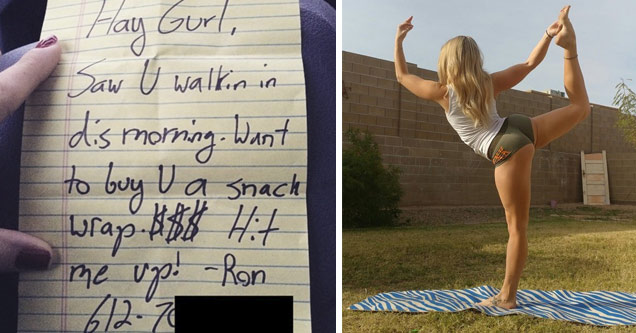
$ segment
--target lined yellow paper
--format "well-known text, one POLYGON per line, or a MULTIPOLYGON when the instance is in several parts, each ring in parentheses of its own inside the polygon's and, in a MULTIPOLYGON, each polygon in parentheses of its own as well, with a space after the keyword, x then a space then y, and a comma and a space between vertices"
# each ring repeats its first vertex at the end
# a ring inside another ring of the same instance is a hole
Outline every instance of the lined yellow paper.
POLYGON ((20 229, 48 241, 56 252, 52 271, 20 274, 19 332, 91 332, 96 331, 147 332, 173 332, 175 295, 293 295, 294 304, 294 332, 310 332, 309 273, 306 216, 306 117, 303 68, 301 55, 299 5, 297 0, 238 0, 96 1, 49 0, 42 36, 58 35, 63 51, 61 62, 50 78, 29 98, 25 115, 22 154, 20 204, 20 229))

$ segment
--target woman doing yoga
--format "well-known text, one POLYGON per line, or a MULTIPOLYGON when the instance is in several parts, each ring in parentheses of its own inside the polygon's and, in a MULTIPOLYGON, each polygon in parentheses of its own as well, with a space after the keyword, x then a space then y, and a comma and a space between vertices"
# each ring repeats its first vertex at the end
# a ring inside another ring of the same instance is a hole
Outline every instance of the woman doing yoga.
POLYGON ((398 26, 395 45, 395 68, 398 81, 416 96, 439 103, 445 111, 447 119, 463 141, 477 153, 494 163, 495 185, 504 208, 509 236, 507 247, 505 277, 500 293, 477 304, 483 306, 496 306, 509 309, 516 307, 516 297, 519 281, 526 261, 528 250, 527 240, 531 187, 531 167, 535 149, 541 148, 563 135, 588 116, 590 108, 582 73, 578 64, 575 34, 568 16, 570 6, 565 6, 560 12, 556 21, 548 27, 542 37, 525 62, 510 67, 504 70, 490 74, 483 71, 483 61, 480 50, 472 37, 458 36, 448 41, 441 49, 438 64, 439 82, 425 80, 408 72, 402 46, 403 40, 412 28, 411 17, 398 26), (514 114, 502 119, 498 114, 494 99, 499 93, 516 85, 542 61, 553 38, 556 44, 564 49, 564 85, 571 104, 531 118, 524 115, 514 114))

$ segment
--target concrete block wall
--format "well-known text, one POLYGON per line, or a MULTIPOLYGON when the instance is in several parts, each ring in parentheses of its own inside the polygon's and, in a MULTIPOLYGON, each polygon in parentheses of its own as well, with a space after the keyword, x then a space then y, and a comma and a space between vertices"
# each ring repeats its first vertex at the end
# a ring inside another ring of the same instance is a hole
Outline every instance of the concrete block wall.
POLYGON ((636 203, 636 153, 607 152, 608 174, 608 178, 610 185, 610 203, 636 203))
MULTIPOLYGON (((342 59, 343 73, 343 129, 356 128, 370 131, 378 143, 385 163, 397 166, 402 170, 401 183, 405 192, 401 206, 452 205, 483 205, 500 203, 494 183, 494 168, 489 161, 475 154, 459 137, 446 120, 443 109, 435 102, 419 99, 399 84, 395 78, 393 62, 343 51, 342 59)), ((580 151, 591 152, 607 150, 611 190, 610 195, 613 202, 636 202, 636 189, 632 192, 627 179, 636 179, 636 150, 624 141, 613 124, 617 115, 616 109, 594 104, 592 115, 567 134, 535 153, 532 175, 532 204, 545 204, 554 199, 560 202, 582 202, 582 186, 580 160, 580 151)), ((536 116, 568 104, 568 99, 537 92, 527 92, 509 90, 500 94, 496 101, 499 114, 505 116, 514 113, 536 116)), ((437 80, 435 71, 418 68, 415 64, 408 64, 409 71, 424 78, 437 80)))

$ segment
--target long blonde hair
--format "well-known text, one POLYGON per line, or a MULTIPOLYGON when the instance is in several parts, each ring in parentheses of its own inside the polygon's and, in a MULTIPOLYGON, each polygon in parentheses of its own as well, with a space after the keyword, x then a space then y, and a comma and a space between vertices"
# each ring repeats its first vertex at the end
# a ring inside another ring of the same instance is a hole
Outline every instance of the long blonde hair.
POLYGON ((458 103, 464 113, 474 121, 475 127, 487 124, 490 120, 488 116, 490 102, 493 97, 492 82, 491 77, 487 72, 483 70, 483 58, 480 50, 476 43, 471 37, 465 36, 458 36, 444 43, 441 49, 438 64, 438 74, 441 85, 451 85, 455 92, 458 98, 458 103))

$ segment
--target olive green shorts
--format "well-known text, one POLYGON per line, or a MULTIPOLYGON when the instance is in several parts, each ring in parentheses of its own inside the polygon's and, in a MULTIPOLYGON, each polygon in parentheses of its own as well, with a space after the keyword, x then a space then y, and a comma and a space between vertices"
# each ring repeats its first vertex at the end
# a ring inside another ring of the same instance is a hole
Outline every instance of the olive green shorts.
POLYGON ((496 135, 490 145, 488 151, 488 157, 496 167, 500 165, 504 162, 518 150, 529 143, 534 144, 534 136, 531 119, 524 115, 516 114, 512 114, 505 119, 500 130, 496 135))

